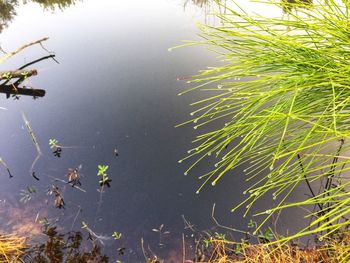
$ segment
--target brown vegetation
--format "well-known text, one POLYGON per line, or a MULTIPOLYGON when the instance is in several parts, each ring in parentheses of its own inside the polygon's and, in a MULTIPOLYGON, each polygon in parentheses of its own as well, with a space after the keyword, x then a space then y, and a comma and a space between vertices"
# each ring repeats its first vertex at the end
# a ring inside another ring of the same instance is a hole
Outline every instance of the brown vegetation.
POLYGON ((2 234, 1 236, 0 234, 0 261, 1 263, 14 262, 19 262, 19 258, 22 256, 23 252, 26 247, 26 239, 22 237, 20 237, 13 235, 6 235, 2 234))
POLYGON ((185 261, 188 263, 196 262, 225 263, 237 262, 244 263, 256 263, 260 262, 277 263, 313 263, 322 262, 326 263, 345 262, 349 262, 350 258, 350 232, 337 235, 322 242, 322 244, 312 247, 301 248, 297 245, 293 244, 284 245, 279 247, 273 246, 269 246, 265 244, 257 244, 239 243, 220 240, 211 240, 212 249, 209 255, 205 256, 201 261, 185 261))

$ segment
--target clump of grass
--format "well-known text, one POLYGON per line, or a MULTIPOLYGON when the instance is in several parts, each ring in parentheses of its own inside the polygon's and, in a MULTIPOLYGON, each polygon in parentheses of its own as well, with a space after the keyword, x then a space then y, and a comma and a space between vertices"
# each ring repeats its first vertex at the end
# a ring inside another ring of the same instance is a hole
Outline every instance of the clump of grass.
MULTIPOLYGON (((178 162, 191 158, 197 158, 185 173, 186 175, 199 163, 214 157, 215 165, 206 173, 198 177, 203 181, 197 193, 208 183, 214 186, 226 173, 244 177, 251 184, 243 193, 247 198, 231 210, 233 211, 242 206, 246 208, 245 216, 258 200, 267 195, 276 204, 270 209, 259 212, 254 216, 264 216, 254 234, 258 233, 262 226, 269 221, 274 213, 294 207, 302 208, 308 212, 307 217, 312 219, 309 225, 295 233, 275 242, 287 242, 292 239, 316 233, 322 239, 335 232, 340 231, 349 225, 350 198, 348 174, 350 159, 348 154, 350 133, 350 50, 349 37, 350 15, 350 2, 345 0, 314 1, 313 7, 298 9, 298 14, 290 13, 288 18, 278 17, 272 18, 248 14, 237 5, 233 7, 225 6, 226 13, 217 15, 223 24, 216 26, 200 25, 202 41, 186 44, 191 45, 203 44, 216 51, 223 59, 224 65, 205 69, 189 81, 196 86, 180 94, 195 90, 207 93, 207 97, 191 104, 195 107, 191 114, 194 118, 183 124, 194 123, 194 128, 200 131, 203 126, 208 127, 194 141, 195 146, 188 151, 188 156, 178 162), (300 185, 306 187, 308 193, 299 195, 301 201, 289 202, 289 197, 300 185), (244 167, 244 172, 238 171, 238 167, 244 167)), ((276 5, 282 8, 284 4, 279 1, 265 0, 266 4, 276 5)), ((298 1, 298 7, 303 7, 303 1, 298 1)))
POLYGON ((7 235, 1 234, 0 237, 0 262, 20 262, 19 258, 20 258, 23 253, 24 249, 27 247, 26 244, 26 238, 13 235, 7 235))

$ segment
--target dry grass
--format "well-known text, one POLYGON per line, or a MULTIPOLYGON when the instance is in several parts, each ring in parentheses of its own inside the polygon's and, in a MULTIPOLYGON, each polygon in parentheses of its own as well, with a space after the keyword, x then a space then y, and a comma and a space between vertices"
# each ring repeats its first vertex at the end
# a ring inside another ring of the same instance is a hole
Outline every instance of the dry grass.
POLYGON ((280 248, 278 248, 273 251, 268 247, 262 244, 252 245, 245 244, 241 246, 241 253, 236 253, 235 249, 232 248, 232 244, 229 244, 221 240, 217 240, 215 249, 212 254, 207 260, 201 262, 222 263, 238 262, 245 263, 250 263, 267 262, 271 263, 302 262, 308 263, 325 262, 332 262, 326 254, 328 253, 315 248, 309 249, 302 249, 295 246, 291 246, 287 245, 280 248))
POLYGON ((26 246, 26 238, 13 235, 0 235, 0 263, 20 262, 20 256, 22 255, 23 251, 26 246))
POLYGON ((271 263, 315 263, 322 262, 326 263, 339 262, 350 262, 350 231, 336 236, 332 239, 330 238, 326 240, 320 245, 316 247, 301 248, 296 245, 284 245, 280 247, 272 247, 265 244, 258 244, 254 245, 245 243, 241 244, 235 242, 231 242, 220 240, 212 240, 212 250, 210 256, 199 262, 222 263, 229 263, 233 262, 248 263, 258 263, 262 262, 271 263), (237 250, 237 245, 239 245, 240 250, 237 250))

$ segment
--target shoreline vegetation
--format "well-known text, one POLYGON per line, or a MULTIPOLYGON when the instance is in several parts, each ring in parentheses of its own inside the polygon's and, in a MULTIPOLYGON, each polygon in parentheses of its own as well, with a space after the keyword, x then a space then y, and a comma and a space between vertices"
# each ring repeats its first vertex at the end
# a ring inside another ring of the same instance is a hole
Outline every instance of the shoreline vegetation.
MULTIPOLYGON (((211 263, 232 263, 236 262, 247 263, 256 263, 263 262, 276 263, 299 262, 313 263, 320 262, 348 262, 350 259, 349 249, 350 245, 350 230, 339 234, 334 235, 312 246, 302 246, 295 242, 278 246, 271 246, 264 243, 252 243, 248 241, 235 242, 230 240, 226 240, 223 236, 216 233, 209 236, 207 232, 200 234, 209 237, 199 241, 196 245, 202 249, 197 249, 196 254, 190 253, 191 257, 186 254, 186 249, 177 251, 179 262, 186 263, 204 262, 211 263)), ((0 235, 0 262, 8 263, 21 262, 28 263, 32 262, 41 263, 59 262, 72 263, 82 263, 91 262, 102 263, 113 262, 101 252, 101 248, 97 243, 93 242, 90 249, 83 245, 83 236, 81 232, 70 232, 66 234, 59 234, 54 226, 43 232, 47 239, 40 243, 31 244, 29 238, 20 237, 15 235, 0 235)), ((166 263, 168 259, 162 259, 155 254, 151 255, 144 252, 144 262, 151 263, 166 263)), ((124 262, 121 260, 115 262, 124 262)))
POLYGON ((199 41, 187 42, 174 48, 202 45, 221 58, 222 66, 209 67, 185 81, 193 86, 177 95, 181 96, 189 92, 198 92, 207 96, 192 103, 191 119, 177 126, 192 125, 198 133, 185 157, 178 163, 189 162, 185 175, 193 174, 201 180, 197 193, 209 185, 214 186, 226 175, 243 177, 250 185, 241 192, 246 198, 231 210, 237 214, 240 208, 245 209, 243 217, 248 216, 257 221, 253 227, 252 236, 258 236, 267 229, 276 215, 292 209, 300 209, 304 213, 305 226, 282 236, 276 233, 259 245, 249 244, 244 251, 247 257, 237 258, 230 256, 229 242, 217 241, 212 249, 216 262, 296 262, 350 262, 350 247, 348 242, 350 219, 349 164, 349 122, 350 118, 349 83, 349 44, 350 2, 346 0, 320 0, 316 1, 302 0, 260 0, 256 4, 266 4, 281 10, 281 15, 269 17, 254 13, 250 14, 240 6, 240 1, 214 1, 223 13, 214 14, 219 22, 215 25, 200 25, 199 41), (214 163, 204 174, 196 175, 196 165, 214 163), (299 240, 309 240, 309 246, 297 250, 294 244, 299 240), (263 199, 267 207, 257 207, 257 201, 263 199), (290 258, 283 259, 281 255, 289 252, 290 258), (291 198, 299 193, 297 201, 291 198))

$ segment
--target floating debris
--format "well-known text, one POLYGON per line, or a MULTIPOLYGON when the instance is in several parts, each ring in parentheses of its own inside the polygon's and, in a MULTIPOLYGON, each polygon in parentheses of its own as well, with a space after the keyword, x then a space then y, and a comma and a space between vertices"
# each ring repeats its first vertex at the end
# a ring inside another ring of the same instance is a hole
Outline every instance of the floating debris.
POLYGON ((55 195, 55 199, 54 203, 55 207, 61 209, 61 208, 65 208, 65 203, 62 195, 57 186, 53 185, 49 188, 48 193, 50 195, 55 195))
POLYGON ((72 185, 72 187, 76 186, 81 186, 81 184, 80 180, 81 176, 79 170, 81 169, 81 165, 80 168, 69 168, 67 173, 66 176, 68 178, 68 182, 66 182, 72 185))
POLYGON ((119 152, 117 148, 116 149, 115 147, 113 152, 116 157, 120 156, 119 155, 119 152))
MULTIPOLYGON (((50 178, 51 178, 55 181, 57 182, 61 182, 65 184, 69 184, 70 183, 66 181, 59 178, 54 177, 49 175, 45 175, 50 178)), ((72 188, 73 187, 85 193, 86 193, 86 190, 76 185, 73 186, 72 184, 72 188)))

